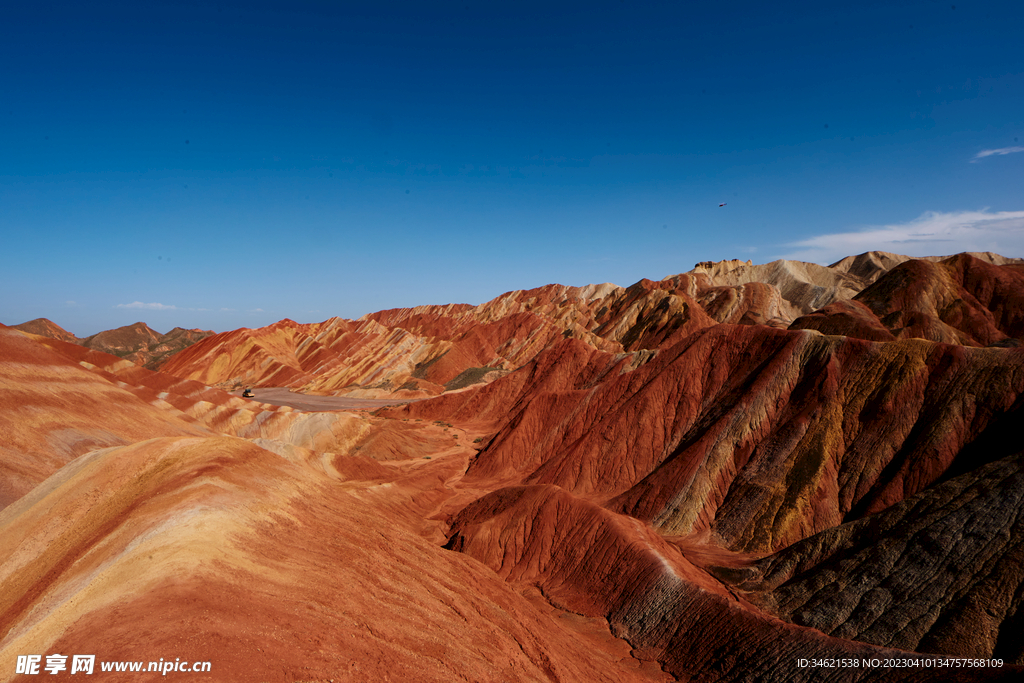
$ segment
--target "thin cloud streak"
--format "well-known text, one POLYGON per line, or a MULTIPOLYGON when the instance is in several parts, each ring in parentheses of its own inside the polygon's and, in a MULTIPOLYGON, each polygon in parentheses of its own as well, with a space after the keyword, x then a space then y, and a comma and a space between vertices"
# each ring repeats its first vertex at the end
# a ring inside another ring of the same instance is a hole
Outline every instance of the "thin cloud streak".
POLYGON ((173 305, 167 305, 159 303, 145 303, 137 301, 127 304, 117 304, 115 308, 130 309, 159 310, 181 310, 173 305))
POLYGON ((978 252, 988 251, 1011 257, 1024 257, 1024 211, 991 212, 986 209, 979 211, 949 212, 927 212, 907 223, 868 227, 861 230, 817 236, 786 245, 797 249, 782 257, 827 265, 847 256, 873 251, 884 251, 911 256, 926 256, 949 255, 967 251, 978 252))
MULTIPOLYGON (((118 304, 114 308, 125 309, 158 310, 159 311, 181 311, 208 312, 212 309, 204 308, 184 308, 173 305, 167 305, 159 303, 145 303, 137 301, 129 304, 118 304)), ((230 309, 222 308, 222 311, 234 310, 230 309)))
POLYGON ((996 149, 984 150, 977 153, 975 157, 971 161, 972 164, 983 158, 995 155, 1004 155, 1021 152, 1024 152, 1024 147, 1018 146, 1010 147, 996 149))

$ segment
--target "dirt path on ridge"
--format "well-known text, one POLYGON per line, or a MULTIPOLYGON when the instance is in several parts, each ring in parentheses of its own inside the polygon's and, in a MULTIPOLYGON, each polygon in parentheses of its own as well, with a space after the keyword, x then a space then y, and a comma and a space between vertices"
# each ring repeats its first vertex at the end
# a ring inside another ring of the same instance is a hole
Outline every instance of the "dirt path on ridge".
MULTIPOLYGON (((256 388, 252 390, 255 395, 253 400, 274 405, 288 406, 305 411, 359 410, 374 410, 383 406, 405 404, 419 399, 363 399, 359 398, 307 395, 295 393, 284 387, 274 387, 270 388, 256 388)), ((241 391, 228 392, 236 396, 241 396, 241 391)))

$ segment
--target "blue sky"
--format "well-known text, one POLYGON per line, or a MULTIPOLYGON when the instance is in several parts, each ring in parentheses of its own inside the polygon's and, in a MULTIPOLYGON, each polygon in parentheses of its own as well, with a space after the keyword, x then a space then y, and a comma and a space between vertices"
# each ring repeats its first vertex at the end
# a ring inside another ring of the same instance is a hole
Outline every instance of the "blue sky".
POLYGON ((221 330, 264 325, 285 317, 307 322, 417 304, 485 301, 505 291, 548 284, 629 283, 690 270, 697 260, 802 258, 823 263, 874 248, 916 255, 987 249, 1024 257, 1024 51, 1020 50, 1024 3, 1014 2, 675 3, 617 1, 579 3, 228 2, 30 3, 5 7, 0 33, 0 273, 0 322, 13 325, 42 315, 81 336, 142 319, 162 332, 176 325, 221 330))

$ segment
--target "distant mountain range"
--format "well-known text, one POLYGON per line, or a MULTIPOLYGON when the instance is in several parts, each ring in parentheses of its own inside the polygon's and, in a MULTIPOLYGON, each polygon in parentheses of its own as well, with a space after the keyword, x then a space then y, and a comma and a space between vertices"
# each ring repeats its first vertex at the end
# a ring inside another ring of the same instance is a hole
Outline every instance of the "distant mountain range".
POLYGON ((414 398, 431 396, 502 376, 519 367, 562 338, 575 338, 608 353, 652 352, 699 330, 718 324, 763 325, 783 329, 807 329, 877 341, 916 338, 974 346, 1018 344, 1024 332, 1024 261, 987 253, 918 259, 882 252, 869 252, 828 266, 781 260, 758 266, 744 261, 701 262, 689 272, 656 281, 643 280, 627 288, 606 284, 575 287, 559 285, 509 292, 478 306, 459 304, 379 311, 354 321, 337 318, 305 325, 287 319, 260 329, 241 329, 209 336, 168 359, 164 371, 221 388, 285 386, 311 394, 414 398))
POLYGON ((126 359, 150 369, 157 369, 172 355, 215 333, 208 331, 176 327, 166 334, 160 334, 142 322, 110 330, 106 330, 86 338, 77 337, 46 318, 39 318, 11 327, 26 332, 76 344, 126 359))

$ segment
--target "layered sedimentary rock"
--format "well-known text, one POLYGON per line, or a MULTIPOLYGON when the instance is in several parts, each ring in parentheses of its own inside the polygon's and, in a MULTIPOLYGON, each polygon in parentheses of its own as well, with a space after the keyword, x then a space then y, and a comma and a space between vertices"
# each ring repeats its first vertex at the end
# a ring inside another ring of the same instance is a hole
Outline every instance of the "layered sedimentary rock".
POLYGON ((286 320, 264 328, 223 333, 175 355, 162 369, 179 376, 226 388, 249 386, 285 386, 310 393, 373 397, 382 395, 429 396, 495 378, 526 363, 563 338, 576 338, 605 353, 651 350, 716 322, 787 327, 799 314, 813 310, 813 303, 829 302, 843 294, 855 294, 868 280, 812 264, 778 262, 762 266, 728 268, 716 263, 658 281, 643 280, 626 289, 607 284, 584 287, 552 286, 509 292, 479 306, 451 305, 386 310, 352 321, 334 318, 321 323, 301 324, 286 320))
POLYGON ((955 344, 985 346, 1012 341, 1017 344, 1024 334, 1024 266, 1013 264, 997 266, 965 253, 942 261, 910 260, 901 263, 849 301, 836 302, 794 322, 793 329, 814 329, 826 334, 840 334, 882 341, 900 338, 919 338, 955 344))
POLYGON ((935 483, 962 458, 1001 458, 1015 442, 1000 443, 1017 418, 1024 385, 1024 349, 974 349, 916 341, 882 344, 760 327, 722 325, 699 331, 631 371, 628 358, 603 354, 571 340, 553 348, 526 367, 484 388, 390 411, 394 415, 489 420, 494 433, 468 472, 471 477, 550 484, 603 500, 612 509, 646 520, 667 534, 710 532, 729 548, 768 552, 851 518, 879 511, 935 483))
POLYGON ((80 343, 80 340, 74 335, 46 318, 39 318, 17 325, 12 325, 11 328, 36 335, 53 338, 73 343, 80 343))
MULTIPOLYGON (((827 267, 793 261, 778 261, 762 265, 739 261, 704 262, 690 272, 654 281, 644 279, 625 289, 609 284, 574 287, 555 285, 509 292, 478 306, 455 304, 380 311, 353 321, 335 318, 319 323, 299 324, 287 319, 263 328, 222 333, 166 360, 166 372, 225 388, 285 386, 307 393, 327 395, 425 397, 493 380, 521 366, 564 338, 579 339, 597 350, 613 353, 654 350, 705 327, 721 323, 787 328, 805 314, 835 318, 828 332, 877 340, 889 340, 897 337, 854 297, 885 273, 908 261, 908 257, 871 251, 827 267)), ((992 254, 981 254, 984 265, 1012 262, 992 254)), ((967 337, 932 335, 926 338, 967 343, 967 337)), ((804 317, 796 328, 812 327, 804 317)), ((913 317, 913 306, 898 309, 913 317)), ((961 328, 976 321, 968 315, 961 328)))
POLYGON ((1024 658, 1024 632, 1021 627, 1021 603, 1024 592, 1024 456, 1017 454, 968 471, 898 503, 879 514, 828 529, 744 568, 717 568, 713 571, 746 590, 748 595, 785 619, 840 637, 897 648, 1021 662, 1024 658))
POLYGON ((214 334, 210 331, 177 327, 165 334, 160 334, 141 322, 119 328, 104 331, 81 340, 46 318, 40 318, 11 327, 25 332, 81 345, 91 349, 114 355, 155 370, 172 355, 201 339, 214 334))
MULTIPOLYGON (((225 434, 321 452, 360 450, 379 459, 391 459, 406 427, 399 422, 373 426, 378 420, 346 412, 308 412, 245 400, 204 384, 145 369, 126 360, 54 339, 28 336, 0 327, 0 386, 3 402, 0 412, 0 431, 5 437, 0 449, 0 509, 15 500, 76 457, 97 448, 124 445, 157 436, 225 434)), ((427 435, 415 449, 405 442, 405 451, 430 453, 443 448, 448 439, 427 435)))
POLYGON ((691 273, 706 273, 715 286, 736 286, 752 283, 763 283, 776 288, 787 305, 784 313, 793 316, 813 311, 837 300, 852 298, 868 284, 868 280, 846 270, 791 260, 780 260, 757 266, 748 261, 731 260, 719 262, 707 262, 699 264, 691 273))
POLYGON ((742 281, 747 262, 708 264, 689 273, 630 286, 548 287, 509 293, 480 306, 424 306, 302 326, 293 322, 212 336, 171 357, 174 375, 68 342, 0 328, 0 421, 3 504, 0 525, 0 671, 13 671, 19 653, 95 652, 101 660, 152 660, 167 656, 213 663, 210 680, 375 680, 842 681, 1017 680, 1024 671, 1024 641, 1020 638, 1022 537, 1024 350, 1009 343, 1022 318, 1016 266, 990 259, 914 260, 873 253, 819 271, 778 263, 760 271, 765 281, 742 281), (222 390, 244 381, 326 394, 435 398, 370 412, 297 410, 246 400, 222 390), (843 293, 857 278, 866 283, 859 300, 845 300, 851 329, 876 329, 879 339, 783 328, 788 310, 843 293), (901 338, 886 316, 931 316, 949 340, 901 338), (970 671, 939 666, 944 655, 1002 659, 1004 666, 970 671), (799 660, 856 661, 858 666, 801 666, 799 660), (871 663, 914 660, 913 668, 871 663))
MULTIPOLYGON (((453 520, 450 547, 480 560, 513 585, 538 585, 550 600, 580 614, 606 617, 614 632, 637 648, 650 651, 677 680, 721 681, 934 680, 934 672, 922 675, 922 668, 874 670, 859 665, 864 660, 906 659, 907 652, 827 637, 815 629, 780 623, 686 557, 685 551, 633 518, 617 515, 553 486, 524 486, 501 489, 470 504, 453 520), (857 661, 857 670, 796 666, 798 659, 857 661)), ((1015 673, 994 672, 964 679, 1010 679, 1015 673)), ((958 680, 957 672, 942 671, 940 680, 958 680)))
POLYGON ((694 300, 673 284, 645 281, 627 289, 608 285, 580 288, 553 285, 533 290, 510 292, 480 306, 423 307, 382 311, 353 322, 336 318, 321 323, 302 325, 287 320, 259 330, 239 330, 214 336, 176 355, 162 369, 168 373, 231 389, 246 384, 261 386, 285 386, 316 394, 347 394, 355 396, 428 396, 498 377, 526 363, 539 353, 566 338, 577 338, 595 349, 610 352, 656 347, 670 337, 715 324, 694 300))
POLYGON ((898 265, 910 259, 910 257, 881 251, 872 251, 853 256, 846 257, 830 265, 830 269, 838 270, 860 278, 871 284, 898 265))
MULTIPOLYGON (((127 444, 157 436, 199 435, 207 432, 187 417, 155 410, 128 391, 102 378, 68 358, 46 348, 20 332, 0 326, 0 435, 0 507, 10 504, 74 458, 97 448, 127 444)), ((65 342, 53 342, 83 351, 81 347, 65 342)))
MULTIPOLYGON (((876 251, 845 258, 827 267, 797 261, 781 260, 759 265, 747 261, 731 260, 699 263, 688 275, 707 278, 702 284, 700 294, 694 294, 717 322, 742 323, 762 323, 780 327, 787 326, 799 317, 827 307, 849 301, 892 270, 912 259, 908 256, 876 251), (739 314, 712 313, 712 307, 733 311, 738 308, 739 314)), ((994 266, 1020 266, 1024 261, 987 252, 971 252, 954 257, 944 256, 924 257, 916 260, 938 263, 952 258, 994 266)), ((905 301, 916 300, 911 294, 905 301)), ((901 306, 891 306, 889 313, 901 306)), ((846 309, 840 306, 839 310, 845 313, 846 309)))
MULTIPOLYGON (((613 681, 652 680, 639 673, 625 646, 606 638, 607 652, 539 610, 482 565, 427 541, 380 503, 379 483, 339 482, 303 462, 293 462, 238 438, 161 438, 94 452, 63 470, 9 509, 0 521, 0 582, 0 670, 9 676, 19 652, 97 653, 101 660, 155 661, 162 657, 211 662, 211 673, 192 680, 489 680, 534 681, 547 679, 613 681)), ((161 673, 134 675, 132 680, 160 680, 161 673)))
MULTIPOLYGON (((936 256, 912 257, 880 251, 871 251, 859 255, 846 257, 830 265, 830 269, 843 271, 864 279, 872 283, 900 264, 915 258, 928 261, 939 262, 952 258, 952 256, 936 256)), ((1024 259, 1008 257, 990 252, 965 252, 960 255, 966 255, 992 265, 1000 266, 1024 263, 1024 259)))
POLYGON ((146 370, 121 359, 67 343, 0 329, 0 375, 25 411, 3 410, 4 459, 45 460, 39 446, 57 435, 76 448, 65 465, 40 463, 50 477, 8 505, 0 516, 0 670, 12 673, 17 655, 34 652, 98 652, 101 659, 155 660, 170 653, 190 661, 212 661, 215 680, 342 678, 373 681, 396 675, 411 680, 536 680, 552 676, 570 680, 664 680, 655 665, 638 660, 596 620, 565 619, 541 599, 522 596, 478 564, 442 549, 444 535, 431 513, 452 494, 446 484, 463 471, 472 448, 446 427, 339 412, 306 412, 253 403, 197 383, 146 370), (107 447, 74 456, 89 445, 74 420, 110 429, 107 447), (125 423, 138 432, 116 432, 125 423))
POLYGON ((82 340, 83 345, 89 348, 120 357, 125 357, 140 351, 158 343, 161 335, 141 321, 133 324, 110 330, 103 331, 82 340))

